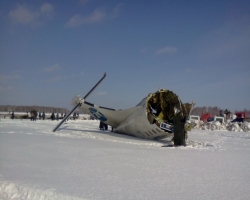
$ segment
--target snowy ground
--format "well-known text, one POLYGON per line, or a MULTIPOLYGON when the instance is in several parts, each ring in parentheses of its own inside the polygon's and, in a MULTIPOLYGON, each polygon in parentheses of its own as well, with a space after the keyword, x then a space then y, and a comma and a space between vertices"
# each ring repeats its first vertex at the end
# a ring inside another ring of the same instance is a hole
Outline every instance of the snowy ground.
POLYGON ((51 200, 106 199, 190 199, 250 199, 250 132, 239 132, 199 130, 194 130, 189 133, 188 147, 162 147, 165 143, 135 138, 98 130, 98 121, 85 120, 69 121, 61 126, 60 130, 55 133, 51 131, 59 121, 37 121, 1 119, 0 124, 0 199, 43 200, 47 199, 51 200))

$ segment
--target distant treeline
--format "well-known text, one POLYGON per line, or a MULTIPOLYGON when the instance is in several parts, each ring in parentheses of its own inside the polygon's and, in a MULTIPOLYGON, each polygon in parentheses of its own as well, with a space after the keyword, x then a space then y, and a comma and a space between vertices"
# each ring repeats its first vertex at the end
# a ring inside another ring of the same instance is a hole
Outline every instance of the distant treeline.
MULTIPOLYGON (((13 112, 11 111, 18 112, 29 112, 33 110, 35 110, 38 112, 53 113, 68 113, 69 111, 69 110, 65 108, 61 108, 42 106, 22 106, 4 105, 0 105, 0 112, 13 112)), ((201 116, 202 114, 209 113, 215 115, 219 115, 220 111, 221 110, 225 111, 224 110, 216 106, 214 107, 207 107, 203 106, 205 107, 195 107, 191 112, 192 115, 197 115, 201 116)), ((245 112, 250 111, 250 110, 244 109, 245 110, 240 110, 245 112)), ((233 113, 238 112, 236 111, 230 111, 228 108, 227 110, 233 113)), ((77 112, 81 113, 83 112, 79 111, 77 112)))
POLYGON ((37 112, 54 113, 52 112, 57 113, 67 113, 68 111, 68 109, 64 108, 49 107, 45 106, 21 106, 5 105, 0 105, 0 111, 3 112, 29 112, 33 110, 36 110, 37 112))
MULTIPOLYGON (((219 115, 220 111, 220 110, 225 111, 225 110, 218 107, 217 106, 213 107, 207 107, 203 106, 205 107, 197 107, 193 108, 193 110, 191 112, 192 115, 197 115, 201 116, 203 114, 207 113, 215 115, 219 115)), ((239 112, 238 110, 234 111, 232 111, 228 109, 227 110, 232 113, 239 112)), ((250 111, 250 110, 244 109, 245 110, 240 110, 240 112, 246 112, 250 111)))

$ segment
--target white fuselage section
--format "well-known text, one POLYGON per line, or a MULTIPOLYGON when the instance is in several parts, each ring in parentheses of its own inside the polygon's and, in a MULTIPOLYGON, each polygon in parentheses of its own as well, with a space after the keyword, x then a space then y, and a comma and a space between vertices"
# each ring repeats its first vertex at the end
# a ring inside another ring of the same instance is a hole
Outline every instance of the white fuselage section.
POLYGON ((145 102, 140 103, 138 106, 132 108, 121 110, 116 110, 98 106, 85 101, 81 100, 79 96, 76 96, 72 101, 72 105, 77 105, 77 103, 81 102, 81 106, 78 108, 82 111, 89 114, 95 118, 113 127, 113 132, 117 133, 129 135, 141 138, 152 139, 160 138, 165 137, 173 137, 173 133, 168 133, 161 129, 155 124, 150 124, 147 118, 147 114, 146 109, 145 102))

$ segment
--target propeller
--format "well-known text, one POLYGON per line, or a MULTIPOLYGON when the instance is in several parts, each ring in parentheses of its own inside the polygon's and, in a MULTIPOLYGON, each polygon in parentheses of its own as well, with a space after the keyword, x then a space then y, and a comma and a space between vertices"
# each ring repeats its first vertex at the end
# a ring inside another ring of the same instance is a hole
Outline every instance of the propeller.
MULTIPOLYGON (((66 115, 60 122, 53 130, 54 133, 68 118, 77 108, 81 106, 82 103, 80 102, 66 115)), ((85 100, 93 91, 102 81, 106 76, 106 73, 104 73, 103 77, 99 80, 93 88, 81 99, 84 100, 85 100)))

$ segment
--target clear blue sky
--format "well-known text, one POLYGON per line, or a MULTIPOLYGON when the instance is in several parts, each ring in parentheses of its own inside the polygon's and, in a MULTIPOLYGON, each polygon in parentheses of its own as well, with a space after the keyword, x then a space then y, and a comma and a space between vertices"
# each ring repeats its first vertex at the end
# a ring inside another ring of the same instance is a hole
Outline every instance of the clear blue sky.
POLYGON ((72 1, 50 0, 14 0, 8 1, 0 0, 0 105, 30 105, 51 106, 71 108, 70 102, 73 97, 78 94, 83 97, 102 76, 105 71, 108 76, 87 100, 93 103, 103 106, 119 109, 133 107, 149 94, 154 92, 161 88, 172 90, 180 97, 183 102, 195 102, 197 106, 218 106, 223 109, 237 110, 250 109, 250 0, 244 0, 165 0, 111 0, 107 1, 99 0, 76 0, 72 1))

